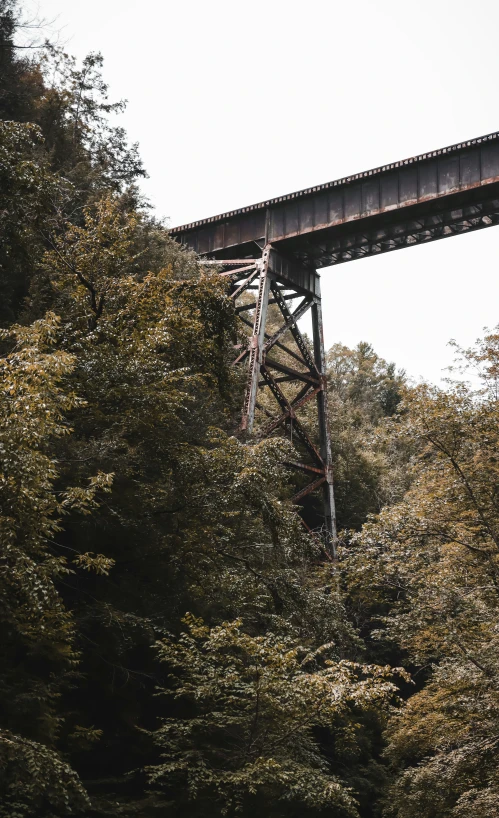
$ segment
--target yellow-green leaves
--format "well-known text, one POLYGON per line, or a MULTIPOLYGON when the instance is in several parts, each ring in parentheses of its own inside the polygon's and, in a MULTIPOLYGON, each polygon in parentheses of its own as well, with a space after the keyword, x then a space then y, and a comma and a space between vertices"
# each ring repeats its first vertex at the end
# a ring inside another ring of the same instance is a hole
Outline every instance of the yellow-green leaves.
MULTIPOLYGON (((71 638, 70 619, 54 586, 53 578, 65 570, 64 557, 54 558, 50 544, 53 537, 61 530, 61 516, 71 508, 83 513, 89 513, 98 506, 97 493, 110 490, 113 475, 97 474, 87 487, 73 487, 60 494, 55 487, 59 472, 58 464, 50 448, 52 442, 71 433, 67 414, 84 403, 72 390, 68 380, 75 364, 75 356, 57 348, 56 342, 60 329, 60 319, 51 313, 28 327, 15 325, 2 333, 3 342, 11 346, 11 351, 0 359, 0 492, 1 501, 0 529, 5 570, 0 581, 0 592, 10 624, 31 642, 37 640, 47 643, 54 640, 62 645, 71 638)), ((96 570, 108 569, 110 564, 96 559, 96 570)))
POLYGON ((137 257, 133 251, 133 238, 138 219, 136 215, 124 214, 118 206, 118 202, 109 196, 97 202, 96 207, 85 207, 84 212, 84 226, 81 227, 68 222, 64 231, 54 235, 51 241, 52 249, 46 253, 45 262, 55 286, 59 288, 70 288, 73 292, 73 297, 87 316, 88 329, 94 330, 102 314, 106 300, 119 285, 121 278, 132 271, 137 257))
POLYGON ((460 818, 471 813, 479 818, 491 818, 491 805, 499 803, 497 768, 499 748, 499 643, 497 625, 499 614, 499 407, 497 391, 498 335, 488 335, 475 349, 464 351, 463 360, 483 379, 476 389, 466 382, 449 382, 445 390, 423 385, 406 391, 401 419, 392 432, 412 451, 411 486, 401 502, 386 509, 363 528, 345 555, 345 574, 352 600, 379 617, 378 637, 403 649, 411 663, 424 667, 431 680, 411 698, 390 726, 388 754, 397 776, 387 798, 386 815, 398 818, 460 818))
POLYGON ((0 768, 2 772, 2 798, 0 802, 0 818, 29 818, 36 814, 64 816, 86 812, 90 806, 88 797, 80 780, 72 768, 60 758, 58 754, 43 744, 2 729, 0 733, 0 768))
POLYGON ((385 708, 395 693, 391 669, 333 660, 334 648, 326 645, 312 654, 297 646, 288 638, 271 634, 256 636, 248 635, 239 619, 210 629, 189 614, 184 621, 188 630, 177 639, 164 639, 158 645, 160 659, 170 669, 179 716, 166 719, 154 736, 162 751, 163 762, 148 771, 152 785, 178 788, 179 797, 210 804, 223 815, 250 814, 256 807, 266 811, 277 803, 288 804, 294 809, 331 810, 338 816, 356 816, 357 812, 352 794, 342 781, 341 768, 327 762, 315 737, 321 728, 344 742, 348 733, 353 747, 362 712, 385 708))

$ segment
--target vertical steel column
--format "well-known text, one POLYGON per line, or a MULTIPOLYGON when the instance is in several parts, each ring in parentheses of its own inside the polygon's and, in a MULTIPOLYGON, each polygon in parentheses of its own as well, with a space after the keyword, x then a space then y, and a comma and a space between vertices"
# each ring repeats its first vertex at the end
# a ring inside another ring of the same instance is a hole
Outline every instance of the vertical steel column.
POLYGON ((319 295, 312 307, 313 342, 315 363, 320 374, 321 388, 317 395, 317 401, 319 432, 320 452, 324 463, 326 479, 322 486, 324 509, 326 542, 333 558, 336 559, 337 553, 337 535, 335 505, 333 485, 333 472, 330 433, 328 419, 328 405, 326 371, 321 300, 319 295))
POLYGON ((268 270, 270 249, 266 248, 263 253, 262 258, 258 263, 260 267, 259 287, 254 316, 253 332, 250 340, 249 351, 248 379, 245 394, 240 430, 251 433, 253 427, 256 401, 265 334, 265 328, 270 288, 270 279, 268 270))

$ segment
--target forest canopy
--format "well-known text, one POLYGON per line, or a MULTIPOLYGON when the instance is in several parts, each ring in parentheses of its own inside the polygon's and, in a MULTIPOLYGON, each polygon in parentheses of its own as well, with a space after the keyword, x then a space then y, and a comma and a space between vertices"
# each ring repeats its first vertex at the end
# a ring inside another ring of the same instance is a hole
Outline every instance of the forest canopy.
POLYGON ((458 366, 444 388, 414 383, 364 341, 353 350, 337 343, 327 353, 327 378, 340 543, 338 563, 328 559, 319 539, 306 533, 292 499, 291 477, 283 465, 294 444, 284 433, 244 440, 235 435, 243 387, 240 371, 231 365, 240 331, 225 280, 172 238, 140 194, 139 179, 145 175, 138 148, 112 120, 125 103, 111 101, 100 54, 92 53, 81 64, 50 42, 19 50, 25 10, 13 0, 0 0, 0 653, 0 818, 252 816, 259 812, 269 818, 454 818, 499 816, 499 636, 497 627, 499 600, 499 330, 489 331, 472 349, 456 349, 458 366))

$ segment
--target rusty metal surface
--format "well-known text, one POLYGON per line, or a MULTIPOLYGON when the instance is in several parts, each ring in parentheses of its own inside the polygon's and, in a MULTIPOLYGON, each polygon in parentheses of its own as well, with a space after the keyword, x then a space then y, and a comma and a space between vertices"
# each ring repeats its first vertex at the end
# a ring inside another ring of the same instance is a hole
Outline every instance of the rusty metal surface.
MULTIPOLYGON (((319 268, 499 223, 499 132, 488 135, 340 179, 176 228, 169 231, 175 239, 190 246, 199 253, 213 257, 260 256, 263 243, 270 242, 290 259, 294 256, 301 264, 302 276, 304 267, 319 268)), ((303 289, 311 289, 308 280, 303 289)))
POLYGON ((269 244, 251 265, 232 264, 233 260, 222 263, 219 273, 229 279, 229 289, 239 320, 250 330, 245 341, 234 345, 238 353, 232 364, 247 366, 246 386, 239 432, 243 435, 252 433, 264 438, 276 433, 288 435, 300 460, 289 461, 287 465, 301 473, 299 488, 292 500, 297 503, 321 489, 323 513, 321 527, 326 548, 332 558, 336 558, 336 531, 330 443, 327 419, 327 403, 324 347, 320 306, 320 281, 315 272, 302 268, 296 261, 283 258, 269 244), (312 313, 313 337, 311 347, 298 328, 298 320, 310 309, 312 313), (317 445, 305 407, 312 401, 316 404, 318 435, 317 445), (268 307, 274 304, 272 321, 267 320, 268 307), (299 302, 291 311, 287 302, 298 298, 299 302), (271 400, 262 396, 267 389, 271 400), (252 321, 244 316, 251 312, 252 321), (258 401, 259 393, 264 404, 258 401))

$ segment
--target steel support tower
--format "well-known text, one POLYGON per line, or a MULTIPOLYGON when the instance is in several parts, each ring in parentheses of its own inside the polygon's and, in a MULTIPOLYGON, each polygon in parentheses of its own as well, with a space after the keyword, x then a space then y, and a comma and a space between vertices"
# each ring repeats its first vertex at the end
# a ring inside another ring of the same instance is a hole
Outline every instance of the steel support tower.
POLYGON ((247 342, 240 345, 234 365, 247 364, 247 376, 240 427, 242 434, 251 435, 254 430, 255 412, 260 414, 258 437, 267 437, 285 428, 300 458, 287 461, 286 465, 302 473, 308 480, 295 494, 293 500, 297 503, 313 492, 320 490, 322 494, 323 519, 321 527, 327 549, 334 559, 336 555, 336 520, 334 500, 331 446, 328 417, 326 371, 319 274, 280 254, 268 243, 257 259, 239 259, 215 263, 223 269, 222 275, 230 280, 230 293, 235 303, 236 313, 247 329, 247 342), (303 336, 297 323, 307 312, 311 312, 312 342, 303 336), (315 404, 316 429, 312 431, 309 417, 300 415, 313 400, 315 404), (269 316, 270 305, 274 305, 273 315, 269 316))

